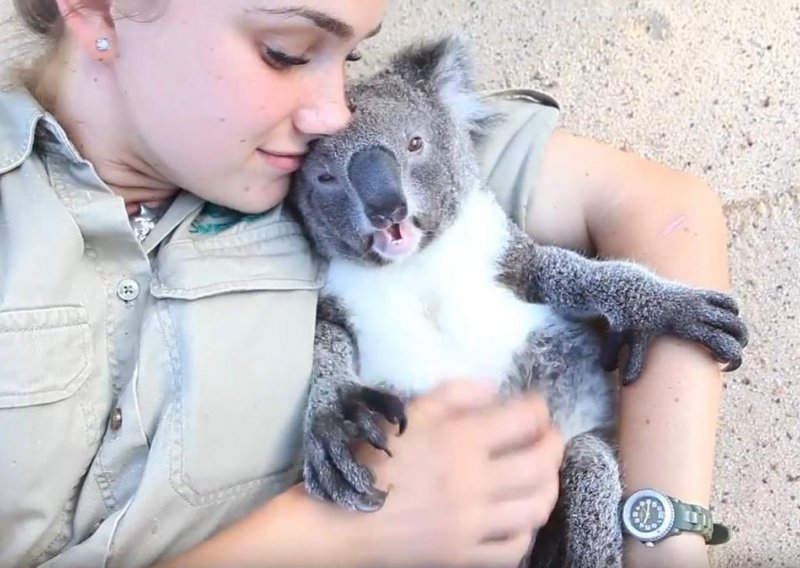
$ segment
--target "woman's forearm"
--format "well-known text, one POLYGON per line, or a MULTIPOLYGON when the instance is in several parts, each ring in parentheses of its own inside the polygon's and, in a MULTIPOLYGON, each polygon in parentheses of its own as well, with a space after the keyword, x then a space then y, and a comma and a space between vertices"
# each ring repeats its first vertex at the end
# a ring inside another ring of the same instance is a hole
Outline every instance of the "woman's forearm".
POLYGON ((153 568, 333 568, 342 567, 353 568, 370 567, 374 564, 367 555, 371 549, 362 542, 363 528, 358 524, 363 522, 356 515, 310 499, 302 487, 296 487, 276 497, 246 518, 226 529, 197 547, 153 568))
MULTIPOLYGON (((711 492, 715 440, 722 383, 719 366, 705 350, 691 343, 663 338, 654 344, 649 353, 646 370, 638 381, 621 392, 619 443, 626 494, 644 487, 652 487, 690 503, 708 506, 711 492)), ((606 257, 622 257, 642 262, 661 275, 695 285, 725 291, 729 288, 727 254, 727 233, 720 203, 713 191, 695 178, 674 172, 651 178, 648 194, 632 193, 635 197, 609 210, 605 219, 597 218, 598 225, 589 229, 598 253, 606 257)), ((653 549, 646 549, 631 539, 626 542, 629 566, 702 566, 706 548, 700 536, 682 535, 662 542, 653 549)))

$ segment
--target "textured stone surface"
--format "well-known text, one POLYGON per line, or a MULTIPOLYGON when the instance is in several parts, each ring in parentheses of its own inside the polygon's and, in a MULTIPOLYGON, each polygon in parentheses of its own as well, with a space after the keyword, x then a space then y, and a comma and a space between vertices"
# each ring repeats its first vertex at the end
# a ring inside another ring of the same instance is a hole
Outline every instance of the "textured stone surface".
POLYGON ((800 339, 800 287, 797 282, 797 270, 800 265, 800 197, 796 191, 785 191, 766 198, 741 200, 728 205, 729 226, 733 237, 731 249, 734 285, 744 300, 744 309, 751 326, 752 340, 743 369, 730 377, 725 395, 716 461, 715 511, 735 528, 736 540, 714 551, 718 566, 800 567, 800 385, 796 377, 800 339))
MULTIPOLYGON (((714 508, 718 516, 736 528, 733 542, 714 551, 715 567, 800 567, 800 382, 796 378, 800 357, 800 286, 796 280, 800 260, 800 130, 800 1, 686 0, 625 1, 621 0, 405 0, 394 2, 382 34, 365 47, 364 70, 379 65, 388 50, 409 39, 460 29, 475 42, 482 87, 529 86, 554 94, 564 108, 563 125, 571 130, 703 175, 721 194, 728 210, 734 284, 752 327, 752 341, 744 367, 728 379, 717 452, 714 508)), ((10 22, 11 0, 0 0, 0 68, 17 58, 25 39, 10 22)))

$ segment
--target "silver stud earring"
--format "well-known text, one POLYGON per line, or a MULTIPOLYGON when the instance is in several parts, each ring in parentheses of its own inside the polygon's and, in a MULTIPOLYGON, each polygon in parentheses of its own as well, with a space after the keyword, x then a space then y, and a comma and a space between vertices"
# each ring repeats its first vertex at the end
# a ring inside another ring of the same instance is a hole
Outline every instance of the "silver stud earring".
POLYGON ((110 44, 109 39, 105 37, 101 37, 96 39, 95 45, 98 52, 107 52, 110 48, 110 44))

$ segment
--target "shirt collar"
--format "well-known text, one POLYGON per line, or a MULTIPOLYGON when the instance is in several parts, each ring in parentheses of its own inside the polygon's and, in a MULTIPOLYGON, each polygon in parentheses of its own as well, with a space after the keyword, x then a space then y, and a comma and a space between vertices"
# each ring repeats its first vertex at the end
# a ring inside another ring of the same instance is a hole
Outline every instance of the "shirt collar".
POLYGON ((37 127, 41 119, 45 116, 45 112, 39 104, 25 88, 18 88, 8 91, 0 91, 0 174, 6 173, 22 164, 30 155, 32 151, 37 127))
POLYGON ((0 175, 18 167, 31 155, 38 135, 45 132, 50 140, 56 142, 62 154, 74 161, 79 162, 83 160, 65 132, 50 113, 46 111, 27 89, 20 87, 0 92, 0 175))

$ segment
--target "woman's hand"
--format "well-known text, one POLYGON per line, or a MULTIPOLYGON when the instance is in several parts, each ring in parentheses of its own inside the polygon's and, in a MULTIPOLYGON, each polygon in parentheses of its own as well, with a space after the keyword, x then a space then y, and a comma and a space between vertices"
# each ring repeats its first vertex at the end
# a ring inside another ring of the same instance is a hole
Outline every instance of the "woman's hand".
POLYGON ((248 517, 190 551, 164 564, 161 568, 233 567, 294 568, 515 568, 529 547, 534 533, 547 519, 557 499, 563 445, 542 399, 532 395, 500 404, 491 388, 475 382, 452 382, 412 402, 406 410, 410 425, 401 437, 388 436, 392 457, 361 447, 360 458, 377 472, 377 485, 389 491, 384 507, 373 513, 357 513, 311 498, 300 484, 267 502, 248 517))
POLYGON ((365 546, 381 553, 372 566, 388 568, 436 567, 516 567, 528 548, 536 530, 546 522, 557 500, 563 443, 552 423, 542 397, 531 395, 501 403, 495 398, 491 387, 473 382, 452 382, 410 403, 407 409, 409 426, 402 436, 388 438, 392 457, 364 447, 359 458, 376 472, 378 487, 388 491, 386 502, 379 511, 362 516, 365 546))

